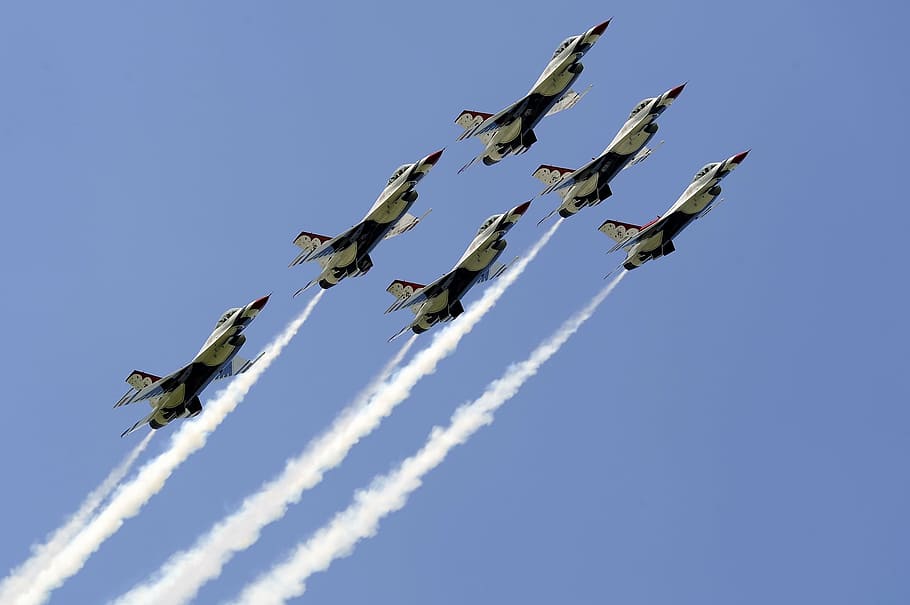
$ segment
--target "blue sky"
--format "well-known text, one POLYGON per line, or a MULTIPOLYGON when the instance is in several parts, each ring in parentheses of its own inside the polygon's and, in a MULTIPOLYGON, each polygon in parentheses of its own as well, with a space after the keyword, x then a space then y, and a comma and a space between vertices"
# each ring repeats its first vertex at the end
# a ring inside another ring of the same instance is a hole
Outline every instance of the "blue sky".
MULTIPOLYGON (((6 210, 0 242, 7 338, 2 369, 6 409, 0 456, 5 461, 0 568, 20 564, 30 545, 58 525, 137 441, 117 438, 145 409, 112 409, 132 368, 167 373, 191 358, 223 311, 273 290, 270 304, 250 329, 246 351, 251 357, 306 303, 289 295, 317 272, 312 265, 288 269, 299 230, 334 234, 362 217, 395 167, 446 146, 446 155, 422 184, 415 212, 434 209, 423 225, 377 249, 373 272, 330 291, 297 338, 201 451, 58 592, 52 602, 101 602, 130 588, 235 506, 325 426, 397 349, 385 340, 409 320, 405 313, 384 316, 390 280, 430 281, 454 264, 484 218, 532 197, 541 187, 530 175, 539 163, 577 166, 604 148, 637 101, 688 80, 681 98, 661 117, 662 146, 648 161, 617 176, 612 199, 569 220, 484 322, 347 461, 199 594, 200 604, 225 600, 350 502, 351 492, 417 449, 429 432, 591 298, 620 259, 596 228, 605 218, 644 223, 669 207, 701 165, 751 147, 749 158, 723 183, 727 202, 678 238, 676 254, 632 273, 598 313, 486 428, 434 472, 404 510, 389 517, 376 537, 309 583, 306 598, 315 602, 728 602, 907 603, 910 488, 903 464, 909 455, 906 248, 901 228, 910 219, 902 177, 908 126, 903 110, 906 8, 888 3, 826 4, 688 2, 683 5, 508 2, 458 6, 391 2, 367 9, 348 4, 204 2, 111 3, 0 6, 0 197, 6 210), (595 85, 579 105, 540 124, 538 144, 524 156, 454 174, 480 148, 477 141, 454 143, 461 109, 496 111, 526 92, 560 41, 612 16, 614 21, 587 57, 579 86, 595 85)), ((554 196, 535 200, 526 219, 510 233, 510 254, 520 253, 543 232, 533 224, 558 202, 554 196)), ((149 456, 167 445, 156 437, 149 456)))

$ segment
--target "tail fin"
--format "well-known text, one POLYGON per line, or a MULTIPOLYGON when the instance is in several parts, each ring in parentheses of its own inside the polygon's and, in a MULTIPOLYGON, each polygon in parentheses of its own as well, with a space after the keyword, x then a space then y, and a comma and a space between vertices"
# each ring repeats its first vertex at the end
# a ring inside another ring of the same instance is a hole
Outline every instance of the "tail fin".
POLYGON ((403 280, 394 280, 387 289, 387 292, 393 295, 396 299, 401 300, 407 299, 419 290, 426 286, 424 285, 412 282, 408 282, 403 280))
POLYGON ((598 230, 610 237, 617 242, 622 242, 640 232, 642 227, 638 225, 611 220, 607 220, 600 226, 598 230))
POLYGON ((290 263, 289 268, 307 260, 308 256, 323 244, 331 239, 330 237, 313 233, 306 232, 301 232, 292 242, 303 251, 290 263))
MULTIPOLYGON (((397 299, 385 312, 388 313, 398 310, 405 306, 410 306, 426 298, 425 297, 421 291, 425 289, 426 285, 400 280, 394 280, 386 290, 397 299), (415 299, 414 296, 419 292, 421 292, 415 299)), ((412 310, 416 312, 416 307, 411 306, 412 310)))
POLYGON ((463 110, 456 119, 455 123, 463 128, 464 132, 459 136, 457 140, 462 140, 471 137, 474 132, 484 121, 493 116, 494 114, 470 110, 463 110))
POLYGON ((126 381, 131 387, 120 399, 114 406, 116 408, 133 402, 142 400, 154 396, 162 390, 160 386, 150 390, 146 390, 156 383, 161 381, 161 377, 135 369, 127 378, 126 381))
POLYGON ((161 377, 145 372, 138 370, 134 370, 126 379, 127 384, 137 390, 141 390, 146 387, 161 379, 161 377))

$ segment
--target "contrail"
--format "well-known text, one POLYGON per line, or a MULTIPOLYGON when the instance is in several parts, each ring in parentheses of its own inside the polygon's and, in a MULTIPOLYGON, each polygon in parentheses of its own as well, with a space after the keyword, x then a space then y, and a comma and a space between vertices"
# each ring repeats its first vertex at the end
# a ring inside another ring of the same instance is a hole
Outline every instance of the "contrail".
POLYGON ((311 442, 304 453, 287 461, 283 472, 276 478, 265 484, 255 493, 247 497, 236 512, 218 522, 189 549, 172 554, 152 577, 143 584, 138 585, 116 599, 116 605, 147 603, 157 604, 186 602, 192 599, 206 582, 217 576, 236 551, 247 548, 259 538, 259 530, 268 522, 262 512, 281 518, 290 504, 298 501, 304 489, 318 483, 323 474, 314 479, 312 473, 306 471, 313 463, 314 453, 331 446, 356 418, 357 414, 364 413, 364 407, 390 377, 416 341, 415 335, 408 339, 400 349, 370 382, 338 416, 329 430, 311 442), (301 479, 307 483, 302 488, 299 483, 301 479))
POLYGON ((61 526, 52 533, 43 544, 33 546, 31 556, 18 567, 12 570, 0 584, 0 603, 7 603, 12 599, 12 595, 22 592, 32 580, 66 545, 85 525, 96 510, 107 498, 128 473, 138 457, 145 449, 154 434, 150 431, 143 440, 137 444, 94 490, 90 492, 76 512, 61 526))
POLYGON ((509 367, 503 376, 491 383, 479 398, 458 408, 452 416, 450 424, 447 428, 435 427, 423 447, 413 456, 405 460, 392 472, 373 480, 370 487, 355 494, 353 503, 305 542, 298 545, 289 558, 262 575, 242 591, 236 603, 245 605, 270 605, 283 603, 304 593, 306 580, 315 572, 326 570, 335 559, 349 555, 361 539, 375 535, 380 519, 404 506, 409 495, 421 486, 423 477, 442 462, 453 447, 466 441, 474 432, 493 421, 493 413, 516 393, 524 383, 538 371, 584 323, 624 277, 627 271, 622 271, 579 312, 570 318, 552 335, 535 349, 527 359, 509 367))
POLYGON ((551 238, 562 221, 558 221, 546 232, 515 265, 487 289, 481 298, 450 325, 438 333, 427 347, 418 353, 388 381, 374 390, 367 404, 349 406, 336 419, 328 430, 310 442, 301 454, 287 461, 284 471, 277 477, 262 486, 259 491, 247 497, 238 510, 220 521, 189 550, 175 554, 163 565, 151 581, 136 587, 117 600, 118 605, 157 604, 181 604, 190 601, 205 583, 219 576, 224 566, 234 554, 247 548, 257 541, 263 527, 282 518, 290 505, 299 501, 303 492, 317 485, 326 472, 340 464, 355 445, 378 426, 410 393, 418 381, 435 370, 439 362, 454 351, 463 337, 468 334, 514 282, 551 238))
POLYGON ((50 596, 51 592, 80 570, 90 556, 112 535, 121 527, 125 519, 136 515, 150 498, 162 489, 168 478, 190 455, 204 446, 208 437, 243 399, 250 389, 278 356, 308 318, 324 293, 321 289, 301 313, 267 346, 259 360, 246 372, 237 376, 208 403, 203 414, 193 421, 185 422, 173 436, 169 448, 143 466, 134 479, 117 490, 109 503, 64 549, 48 566, 37 575, 27 590, 15 596, 13 602, 19 605, 43 604, 50 596))

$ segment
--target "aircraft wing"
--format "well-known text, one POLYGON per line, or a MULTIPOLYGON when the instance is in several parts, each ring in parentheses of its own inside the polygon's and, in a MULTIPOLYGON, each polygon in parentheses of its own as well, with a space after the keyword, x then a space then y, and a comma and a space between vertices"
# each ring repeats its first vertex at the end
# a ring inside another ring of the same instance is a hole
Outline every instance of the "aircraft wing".
POLYGON ((582 97, 588 93, 592 86, 590 84, 585 90, 579 93, 571 89, 566 91, 547 113, 546 116, 550 116, 560 112, 571 108, 580 101, 582 97))
POLYGON ((230 364, 224 364, 217 374, 216 373, 213 379, 215 380, 222 379, 238 375, 245 372, 263 356, 264 352, 258 355, 254 360, 248 360, 239 356, 235 356, 232 360, 230 364))
POLYGON ((495 279, 504 273, 518 258, 517 256, 514 260, 507 264, 502 263, 497 261, 491 264, 485 269, 479 273, 475 283, 476 284, 495 279))
POLYGON ((385 235, 382 239, 388 239, 409 231, 413 228, 428 215, 431 210, 429 210, 419 218, 407 213, 403 214, 395 224, 385 235))

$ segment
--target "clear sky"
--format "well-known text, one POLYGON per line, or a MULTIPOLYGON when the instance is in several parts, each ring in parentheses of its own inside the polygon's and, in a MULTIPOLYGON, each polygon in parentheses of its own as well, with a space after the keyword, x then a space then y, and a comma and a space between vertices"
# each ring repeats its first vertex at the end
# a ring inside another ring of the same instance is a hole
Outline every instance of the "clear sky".
MULTIPOLYGON (((727 202, 676 240, 677 253, 632 273, 577 336, 469 444, 456 450, 401 511, 384 520, 379 534, 309 583, 306 598, 319 603, 847 603, 910 603, 910 507, 907 284, 905 227, 910 219, 905 189, 907 9, 899 3, 540 3, 325 3, 165 2, 6 3, 0 7, 0 202, 5 210, 0 245, 6 327, 0 376, 4 386, 0 566, 5 572, 63 520, 138 440, 117 437, 148 408, 112 409, 132 368, 166 374, 189 360, 224 310, 274 291, 270 304, 250 328, 244 355, 254 356, 307 302, 290 294, 317 274, 313 264, 288 270, 300 229, 333 235, 362 218, 395 167, 447 146, 441 162, 422 183, 414 212, 434 211, 417 229, 378 248, 372 273, 330 290, 300 334, 199 453, 58 592, 53 603, 97 603, 123 593, 224 515, 318 434, 398 348, 385 341, 411 318, 406 312, 383 316, 392 279, 427 282, 451 267, 484 219, 531 197, 543 187, 530 175, 540 162, 575 167, 601 151, 639 100, 688 81, 686 90, 660 120, 663 145, 650 159, 615 178, 612 199, 569 220, 480 326, 348 460, 199 594, 199 603, 227 599, 350 502, 352 492, 420 447, 428 433, 591 298, 621 257, 603 254, 613 243, 595 229, 606 218, 643 223, 667 209, 702 165, 750 148, 750 156, 723 184, 727 202), (611 17, 611 26, 587 56, 578 86, 595 85, 579 105, 540 124, 536 146, 524 156, 454 174, 481 148, 476 140, 458 143, 454 119, 463 108, 494 112, 526 93, 560 41, 611 17)), ((510 235, 507 255, 520 253, 543 233, 534 223, 558 203, 550 196, 538 199, 510 235)), ((172 426, 152 442, 145 459, 164 448, 172 426)))

